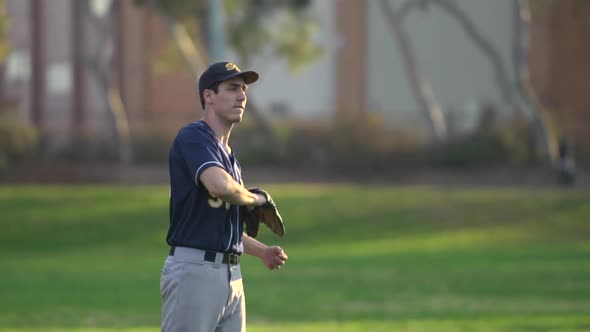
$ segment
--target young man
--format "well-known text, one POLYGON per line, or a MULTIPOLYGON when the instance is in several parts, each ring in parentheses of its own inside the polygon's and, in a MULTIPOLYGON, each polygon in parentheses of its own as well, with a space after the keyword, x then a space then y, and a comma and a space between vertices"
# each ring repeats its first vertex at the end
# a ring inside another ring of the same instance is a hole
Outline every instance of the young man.
POLYGON ((250 208, 264 204, 267 200, 261 195, 252 193, 242 186, 241 168, 228 143, 233 126, 241 121, 245 110, 247 85, 258 80, 259 75, 252 71, 241 71, 234 63, 220 62, 209 66, 199 79, 199 93, 203 110, 202 119, 186 126, 180 130, 172 146, 169 159, 170 177, 170 224, 166 241, 171 248, 162 270, 160 287, 163 299, 162 314, 162 332, 193 331, 245 331, 246 319, 243 286, 239 262, 242 252, 260 258, 266 267, 272 270, 280 268, 289 258, 279 246, 267 246, 243 233, 243 215, 250 208))

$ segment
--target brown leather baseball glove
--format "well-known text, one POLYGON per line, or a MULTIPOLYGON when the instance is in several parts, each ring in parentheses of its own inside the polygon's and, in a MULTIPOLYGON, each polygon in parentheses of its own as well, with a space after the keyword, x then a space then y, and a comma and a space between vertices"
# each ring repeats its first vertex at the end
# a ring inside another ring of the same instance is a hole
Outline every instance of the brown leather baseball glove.
POLYGON ((266 203, 246 212, 245 218, 244 223, 245 221, 246 232, 249 236, 255 238, 258 234, 260 223, 264 223, 274 233, 281 237, 284 236, 285 231, 285 227, 276 205, 268 192, 258 187, 248 188, 250 192, 263 195, 266 199, 266 203))

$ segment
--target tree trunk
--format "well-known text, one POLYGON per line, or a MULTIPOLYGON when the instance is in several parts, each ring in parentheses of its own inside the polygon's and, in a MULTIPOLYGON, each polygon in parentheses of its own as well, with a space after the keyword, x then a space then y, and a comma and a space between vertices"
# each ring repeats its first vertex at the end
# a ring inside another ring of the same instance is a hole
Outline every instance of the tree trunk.
POLYGON ((89 15, 99 35, 99 41, 96 55, 90 59, 87 59, 86 63, 102 91, 105 102, 105 106, 112 121, 112 126, 115 133, 115 140, 119 162, 125 165, 130 164, 133 157, 131 143, 129 124, 126 111, 122 101, 119 88, 113 83, 112 72, 112 56, 113 42, 112 38, 113 32, 112 26, 113 18, 118 12, 118 2, 114 1, 104 18, 99 18, 92 14, 89 15))
POLYGON ((431 141, 435 142, 439 142, 447 138, 447 131, 445 118, 440 106, 434 96, 430 85, 422 76, 419 70, 412 44, 403 26, 403 19, 408 10, 408 6, 396 13, 392 8, 388 0, 380 0, 381 9, 387 24, 389 25, 392 38, 402 56, 407 78, 410 84, 410 89, 412 92, 420 110, 428 121, 431 134, 431 141))

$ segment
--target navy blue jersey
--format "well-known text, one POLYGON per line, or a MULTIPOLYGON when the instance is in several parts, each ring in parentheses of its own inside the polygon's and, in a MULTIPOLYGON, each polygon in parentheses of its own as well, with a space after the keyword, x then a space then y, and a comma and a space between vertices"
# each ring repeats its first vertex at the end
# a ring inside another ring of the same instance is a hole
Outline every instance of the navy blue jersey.
POLYGON ((175 139, 171 148, 169 158, 170 186, 170 224, 167 236, 167 243, 172 246, 178 246, 189 247, 220 252, 226 252, 243 253, 242 239, 243 225, 240 215, 242 210, 239 206, 230 204, 210 195, 199 179, 203 171, 210 167, 220 167, 232 176, 235 181, 242 183, 240 166, 233 154, 229 154, 208 124, 202 120, 190 124, 182 128, 175 139))

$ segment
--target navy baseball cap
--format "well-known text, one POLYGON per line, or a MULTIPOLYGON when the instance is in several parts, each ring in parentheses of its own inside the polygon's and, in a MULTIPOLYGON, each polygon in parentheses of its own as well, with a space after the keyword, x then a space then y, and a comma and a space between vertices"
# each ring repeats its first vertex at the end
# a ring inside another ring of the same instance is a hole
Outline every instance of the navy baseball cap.
POLYGON ((210 65, 202 74, 199 79, 199 96, 201 97, 205 89, 210 88, 214 83, 221 82, 236 77, 243 77, 245 84, 250 84, 256 82, 259 77, 258 73, 251 71, 241 71, 238 66, 230 62, 218 62, 210 65))

